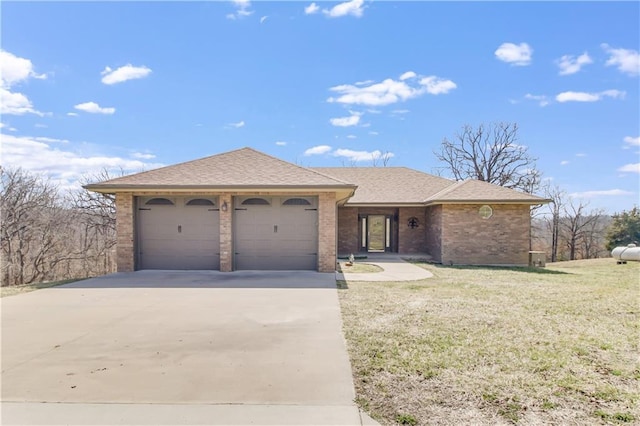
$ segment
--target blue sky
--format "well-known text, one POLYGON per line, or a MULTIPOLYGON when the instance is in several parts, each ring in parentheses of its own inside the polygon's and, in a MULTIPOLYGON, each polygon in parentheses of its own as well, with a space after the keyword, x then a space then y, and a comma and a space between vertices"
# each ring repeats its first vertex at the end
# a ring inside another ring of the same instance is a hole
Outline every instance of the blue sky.
POLYGON ((63 188, 74 186, 81 175, 105 168, 135 172, 249 146, 303 166, 370 166, 377 151, 391 156, 389 166, 406 166, 433 174, 441 166, 434 155, 444 137, 453 138, 463 125, 514 121, 520 126, 518 144, 527 146, 546 179, 594 207, 614 212, 638 205, 640 166, 640 6, 638 2, 377 2, 354 0, 347 2, 40 2, 3 2, 1 6, 1 117, 2 165, 20 166, 49 176, 63 188))

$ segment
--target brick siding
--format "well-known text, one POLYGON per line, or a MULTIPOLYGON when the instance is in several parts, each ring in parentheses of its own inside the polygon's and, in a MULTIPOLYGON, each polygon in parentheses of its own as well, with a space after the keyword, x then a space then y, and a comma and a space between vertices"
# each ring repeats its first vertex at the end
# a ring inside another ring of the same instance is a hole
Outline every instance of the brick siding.
POLYGON ((132 193, 118 193, 116 196, 116 219, 117 241, 116 252, 117 272, 132 272, 135 268, 135 231, 134 224, 135 200, 132 193))
POLYGON ((441 263, 446 264, 509 265, 528 265, 530 218, 530 209, 528 205, 491 205, 494 214, 488 219, 482 219, 478 213, 479 205, 457 205, 451 204, 442 206, 442 252, 441 263))
POLYGON ((335 193, 319 193, 318 218, 318 225, 319 229, 318 242, 318 272, 334 272, 336 269, 337 256, 336 255, 336 236, 337 232, 336 197, 335 193))
POLYGON ((426 236, 428 229, 426 225, 426 216, 424 207, 404 207, 399 209, 398 218, 398 252, 401 254, 424 253, 426 246, 426 236), (418 218, 418 227, 412 229, 408 223, 409 219, 413 217, 418 218))
POLYGON ((425 229, 426 233, 425 242, 425 249, 428 254, 432 256, 433 261, 440 262, 442 255, 442 246, 441 242, 442 234, 442 205, 428 206, 425 213, 426 219, 425 229))
POLYGON ((358 253, 360 250, 359 229, 358 208, 350 207, 340 207, 338 210, 338 250, 338 254, 342 256, 347 256, 352 253, 358 253))

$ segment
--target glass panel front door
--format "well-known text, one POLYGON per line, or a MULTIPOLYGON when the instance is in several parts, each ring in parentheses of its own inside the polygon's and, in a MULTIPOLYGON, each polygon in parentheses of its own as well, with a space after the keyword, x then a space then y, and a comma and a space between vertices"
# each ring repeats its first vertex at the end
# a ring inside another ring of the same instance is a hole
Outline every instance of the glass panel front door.
POLYGON ((386 233, 385 226, 385 215, 368 215, 368 252, 384 252, 385 250, 386 233))

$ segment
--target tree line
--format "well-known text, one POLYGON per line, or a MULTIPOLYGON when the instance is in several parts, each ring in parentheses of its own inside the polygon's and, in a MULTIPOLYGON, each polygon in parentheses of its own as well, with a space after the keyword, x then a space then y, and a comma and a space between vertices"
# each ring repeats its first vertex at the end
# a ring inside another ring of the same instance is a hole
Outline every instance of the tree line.
MULTIPOLYGON (((115 271, 115 202, 112 196, 92 193, 83 189, 64 192, 44 178, 21 169, 0 167, 0 207, 2 225, 0 234, 1 256, 0 278, 3 286, 26 284, 102 275, 115 271)), ((108 172, 95 176, 87 177, 87 181, 109 179, 108 172)))

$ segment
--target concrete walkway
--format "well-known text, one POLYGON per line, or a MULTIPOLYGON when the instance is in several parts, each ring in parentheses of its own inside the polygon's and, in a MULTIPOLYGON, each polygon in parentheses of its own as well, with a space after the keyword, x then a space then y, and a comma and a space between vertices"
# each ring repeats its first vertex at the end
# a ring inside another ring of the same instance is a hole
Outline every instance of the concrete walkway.
POLYGON ((377 424, 356 407, 351 368, 341 329, 342 325, 334 274, 310 272, 287 272, 142 271, 110 275, 1 299, 2 362, 1 425, 105 424, 318 425, 348 425, 377 424))
MULTIPOLYGON (((386 254, 373 254, 364 259, 356 260, 356 264, 361 263, 376 265, 384 270, 380 272, 366 273, 342 273, 336 272, 336 280, 355 281, 382 282, 387 281, 412 281, 421 280, 433 277, 432 273, 426 270, 404 260, 400 255, 386 254)), ((428 258, 428 255, 411 255, 410 258, 428 258)))

